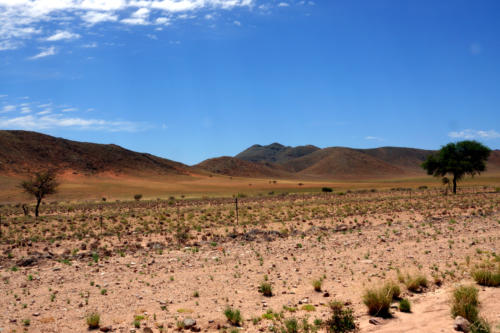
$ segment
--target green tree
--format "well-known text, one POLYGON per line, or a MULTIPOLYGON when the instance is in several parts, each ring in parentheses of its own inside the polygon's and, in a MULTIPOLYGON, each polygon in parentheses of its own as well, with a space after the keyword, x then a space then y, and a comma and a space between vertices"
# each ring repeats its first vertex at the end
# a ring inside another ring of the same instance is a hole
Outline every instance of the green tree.
POLYGON ((20 187, 27 193, 35 196, 37 202, 35 210, 35 216, 38 217, 39 215, 39 207, 42 201, 45 196, 53 194, 57 192, 57 188, 59 184, 56 180, 56 175, 54 171, 44 171, 42 172, 36 172, 30 180, 26 180, 21 182, 20 187))
POLYGON ((447 173, 452 175, 453 193, 456 193, 457 182, 461 180, 466 174, 473 176, 486 170, 486 162, 491 152, 489 148, 476 141, 467 140, 454 143, 450 143, 442 147, 437 153, 430 155, 427 159, 421 166, 426 170, 429 175, 446 178, 447 173))

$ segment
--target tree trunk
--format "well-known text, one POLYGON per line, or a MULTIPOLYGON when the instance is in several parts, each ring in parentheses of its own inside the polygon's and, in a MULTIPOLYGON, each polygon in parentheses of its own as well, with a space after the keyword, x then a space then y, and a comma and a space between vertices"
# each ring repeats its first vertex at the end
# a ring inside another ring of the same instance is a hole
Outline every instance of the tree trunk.
POLYGON ((37 202, 35 210, 35 217, 38 217, 39 215, 39 207, 42 199, 41 198, 37 198, 37 202))
POLYGON ((456 194, 457 180, 457 178, 454 174, 453 179, 453 193, 456 194))

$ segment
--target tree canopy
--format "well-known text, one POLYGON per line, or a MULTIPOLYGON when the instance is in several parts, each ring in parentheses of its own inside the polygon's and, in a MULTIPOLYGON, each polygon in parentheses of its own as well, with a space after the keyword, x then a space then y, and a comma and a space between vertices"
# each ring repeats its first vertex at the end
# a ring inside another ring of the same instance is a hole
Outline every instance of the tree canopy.
POLYGON ((452 174, 453 189, 453 193, 456 193, 457 182, 463 179, 466 174, 473 176, 486 170, 486 162, 492 150, 477 141, 469 140, 454 143, 450 143, 442 147, 437 153, 430 155, 422 165, 429 175, 433 175, 436 177, 444 177, 448 174, 452 174))
POLYGON ((33 177, 29 180, 22 181, 20 185, 23 190, 27 193, 32 195, 36 197, 37 202, 35 210, 35 216, 38 217, 39 215, 39 207, 42 200, 45 196, 56 193, 57 191, 58 183, 56 180, 56 173, 53 171, 45 171, 41 172, 36 172, 33 177))

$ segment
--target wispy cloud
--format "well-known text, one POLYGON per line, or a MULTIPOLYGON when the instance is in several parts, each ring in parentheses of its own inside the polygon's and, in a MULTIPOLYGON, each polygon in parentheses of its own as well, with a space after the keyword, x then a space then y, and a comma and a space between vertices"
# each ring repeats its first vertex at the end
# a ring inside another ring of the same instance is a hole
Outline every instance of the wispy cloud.
POLYGON ((56 50, 54 46, 50 46, 52 47, 45 48, 41 48, 41 52, 29 58, 33 60, 46 57, 49 56, 54 55, 56 54, 56 50))
POLYGON ((65 104, 66 105, 53 105, 53 103, 40 103, 36 101, 25 101, 16 103, 4 105, 0 110, 0 128, 9 129, 39 130, 63 128, 69 129, 98 131, 121 132, 137 132, 151 127, 147 123, 133 122, 125 120, 117 120, 101 119, 95 116, 89 118, 87 112, 95 110, 92 108, 86 108, 84 112, 79 115, 79 108, 65 104), (33 111, 32 107, 37 107, 33 111))
POLYGON ((378 141, 384 141, 384 139, 379 137, 373 136, 367 136, 366 135, 365 140, 378 141))
POLYGON ((487 140, 492 139, 496 139, 500 138, 500 133, 494 130, 482 130, 464 129, 466 130, 459 131, 455 131, 448 133, 448 137, 455 139, 483 139, 487 140))
POLYGON ((1 113, 6 113, 11 112, 15 110, 16 110, 16 106, 14 105, 4 105, 1 111, 0 112, 1 113))
POLYGON ((98 47, 98 43, 94 42, 90 43, 84 44, 81 46, 84 48, 94 48, 98 47))
POLYGON ((285 2, 280 2, 278 5, 278 7, 289 7, 290 5, 289 3, 285 2))
POLYGON ((42 112, 36 115, 32 115, 20 116, 12 118, 0 118, 0 127, 8 129, 40 130, 58 128, 72 128, 82 130, 106 131, 115 132, 135 132, 145 128, 145 125, 127 121, 111 121, 100 119, 89 119, 77 117, 65 117, 61 115, 47 115, 42 112))
POLYGON ((57 31, 56 33, 46 38, 46 41, 53 41, 68 40, 80 38, 80 35, 69 31, 57 31))

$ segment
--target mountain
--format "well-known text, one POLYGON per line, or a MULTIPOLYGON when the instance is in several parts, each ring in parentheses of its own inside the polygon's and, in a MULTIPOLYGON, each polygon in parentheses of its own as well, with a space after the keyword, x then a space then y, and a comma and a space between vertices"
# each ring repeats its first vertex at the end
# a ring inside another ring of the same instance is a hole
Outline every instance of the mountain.
POLYGON ((24 174, 35 170, 53 168, 63 172, 88 175, 103 173, 122 174, 139 174, 188 175, 191 168, 183 164, 144 153, 137 153, 112 144, 98 144, 72 141, 39 133, 26 131, 11 131, 1 130, 0 135, 0 173, 7 174, 24 174))
POLYGON ((277 163, 281 164, 289 161, 309 154, 316 151, 320 150, 320 148, 311 145, 294 147, 285 146, 278 143, 274 143, 266 146, 254 145, 235 156, 236 158, 247 161, 254 162, 258 162, 277 163))
POLYGON ((284 146, 278 143, 274 143, 266 146, 255 145, 238 154, 236 158, 255 163, 267 163, 269 167, 279 167, 296 176, 311 178, 349 179, 362 178, 381 178, 423 175, 424 171, 419 166, 432 151, 409 148, 386 147, 371 149, 356 149, 341 147, 332 147, 322 149, 312 145, 295 147, 284 146))
POLYGON ((206 160, 195 166, 197 167, 212 173, 230 176, 254 178, 294 178, 293 174, 289 172, 284 168, 278 165, 269 163, 259 163, 247 161, 233 157, 223 156, 225 157, 214 158, 206 160))
MULTIPOLYGON (((425 175, 420 165, 432 151, 410 148, 386 147, 370 149, 355 149, 343 147, 331 147, 322 149, 311 145, 294 147, 274 143, 266 146, 254 145, 234 157, 227 156, 209 159, 194 166, 188 166, 181 163, 143 153, 134 152, 113 144, 99 144, 73 141, 34 132, 0 130, 0 175, 25 175, 36 170, 52 168, 66 175, 81 175, 86 176, 103 174, 112 175, 127 175, 147 178, 156 175, 176 175, 193 176, 211 174, 250 178, 301 179, 375 179, 412 177, 425 175)), ((500 172, 500 150, 494 150, 491 155, 488 164, 488 171, 500 172)))

